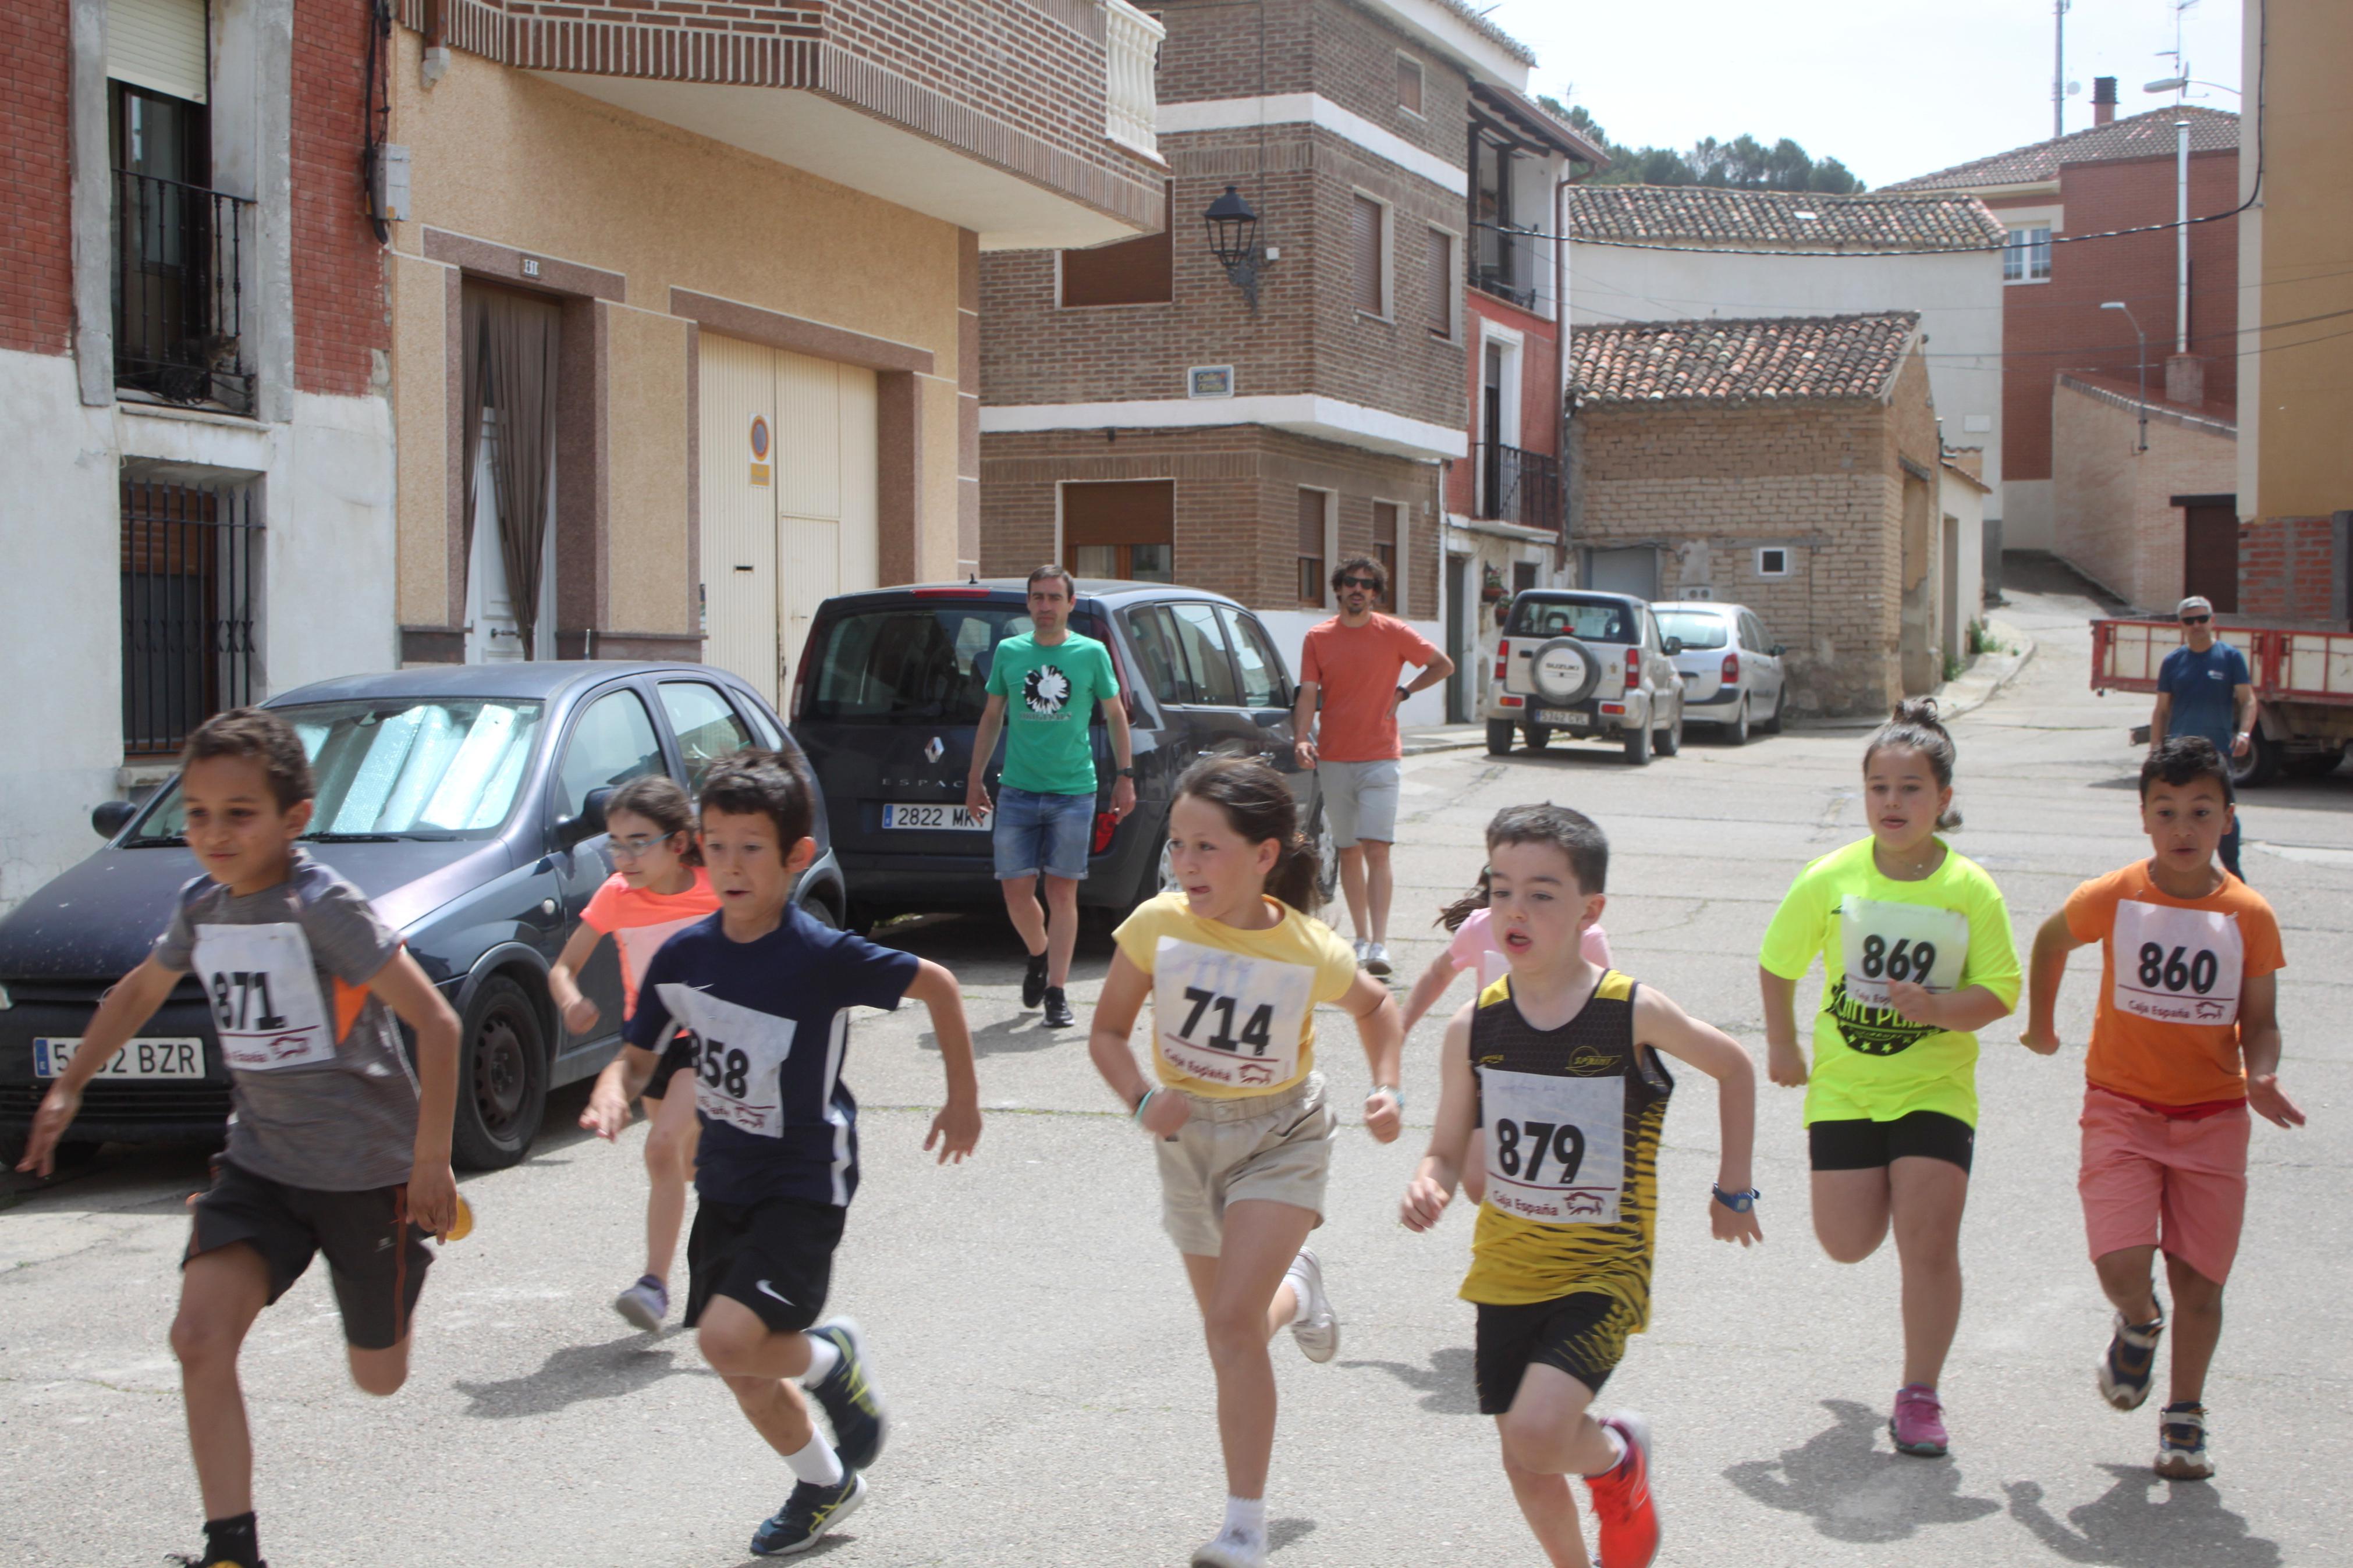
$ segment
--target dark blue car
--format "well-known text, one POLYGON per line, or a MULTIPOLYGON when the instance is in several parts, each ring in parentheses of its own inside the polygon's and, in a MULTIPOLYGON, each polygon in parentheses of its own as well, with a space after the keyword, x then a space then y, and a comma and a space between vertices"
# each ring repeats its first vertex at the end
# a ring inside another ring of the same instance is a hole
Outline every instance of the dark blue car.
MULTIPOLYGON (((746 745, 796 749, 774 711, 740 679, 707 666, 609 662, 537 662, 433 667, 324 681, 276 696, 266 705, 293 722, 311 754, 320 794, 307 847, 365 892, 461 1018, 461 1073, 452 1152, 461 1168, 496 1168, 522 1159, 540 1126, 549 1089, 596 1073, 618 1047, 621 981, 612 944, 602 944, 581 979, 608 1028, 590 1038, 567 1035, 549 997, 545 976, 590 897, 612 870, 603 837, 603 793, 635 776, 665 772, 691 788, 710 760, 746 745)), ((84 1032, 100 995, 139 962, 170 918, 175 891, 198 871, 182 839, 176 783, 139 805, 110 801, 92 815, 107 847, 25 900, 0 925, 0 1152, 14 1154, 52 1077, 84 1032)), ((63 1153, 106 1142, 219 1138, 230 1089, 201 991, 189 977, 89 1089, 63 1153)), ((848 901, 818 803, 818 855, 796 895, 818 920, 839 926, 848 901)))

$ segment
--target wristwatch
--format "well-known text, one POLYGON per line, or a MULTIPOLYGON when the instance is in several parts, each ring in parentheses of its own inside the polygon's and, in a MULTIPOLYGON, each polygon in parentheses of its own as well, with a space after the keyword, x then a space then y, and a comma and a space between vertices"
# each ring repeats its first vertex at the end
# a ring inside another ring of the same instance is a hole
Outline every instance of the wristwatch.
POLYGON ((1753 1188, 1744 1192, 1727 1194, 1720 1185, 1712 1184, 1711 1190, 1715 1200, 1736 1213, 1749 1213, 1761 1194, 1759 1190, 1753 1188))
POLYGON ((1134 768, 1131 765, 1116 768, 1116 776, 1132 779, 1135 776, 1134 768))

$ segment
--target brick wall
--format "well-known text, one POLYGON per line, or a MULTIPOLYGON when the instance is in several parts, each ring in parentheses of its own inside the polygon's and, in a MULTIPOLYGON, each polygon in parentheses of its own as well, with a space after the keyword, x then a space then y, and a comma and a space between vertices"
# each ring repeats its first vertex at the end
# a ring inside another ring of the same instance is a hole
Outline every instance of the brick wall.
POLYGON ((1057 482, 1173 479, 1176 485, 1175 574, 1178 582, 1229 595, 1257 609, 1296 609, 1297 491, 1302 486, 1334 490, 1338 494, 1339 558, 1372 552, 1373 502, 1401 502, 1407 536, 1399 544, 1408 576, 1407 617, 1428 619, 1437 616, 1435 467, 1250 425, 1184 430, 1071 431, 985 435, 982 439, 981 573, 1020 574, 1055 553, 1057 482))
MULTIPOLYGON (((2004 289, 2004 479, 2050 479, 2052 387, 2057 375, 2073 370, 2134 380, 2139 358, 2136 333, 2121 313, 2099 309, 2105 300, 2124 300, 2147 336, 2148 385, 2162 393, 2165 359, 2174 351, 2177 234, 2170 230, 2056 245, 2048 282, 2014 284, 2004 289)), ((2170 153, 2157 158, 2064 165, 2062 173, 2063 233, 2090 234, 2173 221, 2176 212, 2176 162, 2170 153)), ((2191 352, 2206 357, 2206 406, 2228 419, 2236 401, 2237 225, 2222 220, 2191 226, 2191 352)), ((2192 154, 2189 206, 2193 216, 2228 212, 2238 205, 2238 153, 2229 151, 2192 154)))
MULTIPOLYGON (((2164 410, 2153 411, 2147 424, 2148 450, 2140 453, 2134 387, 2114 378, 2063 377, 2052 400, 2053 488, 2056 552, 2133 605, 2168 611, 2184 591, 2184 518, 2169 499, 2175 495, 2229 494, 2236 485, 2236 440, 2228 429, 2164 410)), ((2242 608, 2248 569, 2242 559, 2242 608)))
POLYGON ((72 322, 70 239, 70 152, 68 118, 70 68, 69 10, 60 0, 0 8, 0 59, 7 62, 5 79, 0 82, 0 348, 62 355, 69 351, 72 322))
POLYGON ((2347 624, 2345 605, 2336 602, 2335 526, 2330 517, 2274 517, 2241 523, 2239 549, 2239 612, 2235 619, 2253 620, 2274 619, 2329 624, 2343 628, 2347 624))
POLYGON ((362 165, 366 132, 367 8, 352 5, 305 6, 292 40, 291 200, 296 386, 306 392, 354 396, 368 392, 375 370, 372 351, 388 351, 390 342, 385 257, 366 213, 362 165))

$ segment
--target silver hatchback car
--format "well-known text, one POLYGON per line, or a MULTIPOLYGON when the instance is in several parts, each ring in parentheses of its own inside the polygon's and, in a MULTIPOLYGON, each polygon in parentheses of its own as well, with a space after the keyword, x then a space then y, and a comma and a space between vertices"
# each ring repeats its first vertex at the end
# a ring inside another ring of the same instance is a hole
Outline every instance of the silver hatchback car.
POLYGON ((1662 636, 1678 639, 1682 650, 1672 657, 1684 687, 1684 716, 1690 723, 1717 726, 1730 744, 1745 744, 1753 727, 1777 734, 1781 729, 1788 699, 1781 643, 1771 639, 1758 616, 1746 606, 1725 603, 1683 600, 1652 605, 1662 636))

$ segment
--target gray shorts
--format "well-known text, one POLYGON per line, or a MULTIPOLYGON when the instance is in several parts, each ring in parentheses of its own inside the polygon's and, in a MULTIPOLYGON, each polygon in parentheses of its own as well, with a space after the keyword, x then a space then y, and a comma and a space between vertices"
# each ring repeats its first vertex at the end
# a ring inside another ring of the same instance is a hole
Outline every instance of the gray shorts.
POLYGON ((1191 1117, 1176 1137, 1155 1142, 1163 1189, 1164 1227, 1186 1255, 1219 1256, 1225 1207, 1235 1201, 1258 1200, 1287 1204, 1313 1212, 1320 1226, 1336 1117, 1325 1102, 1322 1075, 1313 1072, 1298 1085, 1273 1096, 1217 1100, 1190 1095, 1191 1117))
POLYGON ((1398 759, 1363 762, 1319 762, 1316 771, 1322 788, 1326 820, 1337 848, 1354 847, 1361 839, 1394 843, 1400 792, 1401 764, 1398 759))

